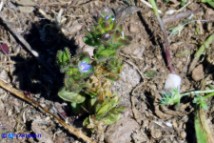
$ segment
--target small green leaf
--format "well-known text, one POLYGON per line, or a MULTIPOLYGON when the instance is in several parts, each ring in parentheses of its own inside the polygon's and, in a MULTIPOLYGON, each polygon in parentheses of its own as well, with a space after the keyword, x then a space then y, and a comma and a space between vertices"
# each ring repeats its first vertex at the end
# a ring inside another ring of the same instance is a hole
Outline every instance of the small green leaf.
POLYGON ((83 38, 84 43, 88 44, 86 45, 94 46, 98 46, 100 43, 99 38, 100 36, 92 32, 90 33, 86 36, 83 38))
POLYGON ((80 74, 78 68, 70 67, 69 67, 66 72, 66 74, 68 74, 70 76, 75 76, 79 74, 80 74))
POLYGON ((92 97, 89 102, 89 103, 91 107, 94 106, 97 100, 97 98, 94 98, 94 95, 93 97, 90 95, 92 97))
POLYGON ((120 106, 122 107, 115 107, 107 113, 107 115, 101 119, 101 123, 102 121, 105 125, 109 125, 114 123, 119 120, 121 116, 121 112, 124 111, 124 107, 120 106))
POLYGON ((150 78, 154 78, 156 76, 157 72, 154 70, 147 70, 149 71, 145 71, 144 74, 146 77, 150 78))
POLYGON ((106 48, 106 49, 99 50, 95 53, 95 57, 98 59, 103 58, 109 58, 115 55, 116 51, 115 49, 106 48))
POLYGON ((110 112, 109 116, 103 118, 101 121, 102 122, 106 125, 110 125, 114 123, 119 120, 121 115, 119 114, 114 115, 116 114, 111 114, 110 112))
POLYGON ((64 88, 58 93, 58 94, 60 98, 64 99, 63 100, 75 103, 81 103, 85 101, 85 97, 79 94, 74 92, 68 91, 64 88))
POLYGON ((207 102, 205 97, 200 95, 196 95, 194 98, 193 103, 197 104, 199 107, 205 110, 209 109, 208 108, 207 102))
POLYGON ((90 120, 88 119, 91 117, 86 117, 88 118, 85 118, 83 122, 83 126, 86 126, 90 124, 90 120))
POLYGON ((115 96, 115 97, 108 100, 107 98, 100 106, 96 106, 99 108, 96 108, 96 116, 98 120, 104 116, 112 109, 118 105, 119 100, 117 96, 115 96))
POLYGON ((71 55, 69 49, 67 48, 65 48, 64 52, 63 50, 59 50, 57 53, 57 61, 60 66, 63 66, 69 63, 71 59, 71 55))

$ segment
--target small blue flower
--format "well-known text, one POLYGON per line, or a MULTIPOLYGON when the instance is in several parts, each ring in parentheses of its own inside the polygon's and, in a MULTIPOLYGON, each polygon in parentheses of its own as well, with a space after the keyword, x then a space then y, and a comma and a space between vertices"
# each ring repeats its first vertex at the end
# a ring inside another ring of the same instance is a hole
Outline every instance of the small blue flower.
POLYGON ((92 68, 92 65, 88 63, 85 61, 81 61, 78 66, 79 70, 81 73, 85 73, 89 72, 92 68))
POLYGON ((2 139, 7 138, 7 133, 2 133, 1 135, 2 139))
POLYGON ((8 136, 9 139, 13 139, 15 137, 14 133, 9 133, 8 136))

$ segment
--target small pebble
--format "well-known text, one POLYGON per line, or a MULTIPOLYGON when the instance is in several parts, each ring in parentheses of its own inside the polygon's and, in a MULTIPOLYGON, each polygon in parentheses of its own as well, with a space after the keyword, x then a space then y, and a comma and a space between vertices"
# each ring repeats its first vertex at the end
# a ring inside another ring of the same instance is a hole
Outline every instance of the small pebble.
POLYGON ((4 70, 2 70, 0 74, 0 78, 6 81, 9 81, 9 77, 7 72, 4 70))
POLYGON ((153 129, 152 131, 151 129, 151 134, 154 139, 160 139, 162 135, 162 133, 160 129, 153 129))
POLYGON ((204 72, 203 65, 201 64, 197 66, 197 67, 193 69, 192 74, 192 79, 195 81, 199 81, 203 79, 205 75, 204 76, 204 72))
POLYGON ((186 132, 184 131, 183 130, 180 134, 181 138, 184 139, 186 138, 186 132))
POLYGON ((116 124, 109 126, 109 127, 106 132, 105 139, 106 142, 109 143, 130 143, 131 141, 131 134, 139 128, 139 127, 138 123, 134 120, 130 118, 123 118, 116 123, 116 124))
POLYGON ((173 120, 173 127, 176 128, 178 127, 177 121, 175 120, 173 120))

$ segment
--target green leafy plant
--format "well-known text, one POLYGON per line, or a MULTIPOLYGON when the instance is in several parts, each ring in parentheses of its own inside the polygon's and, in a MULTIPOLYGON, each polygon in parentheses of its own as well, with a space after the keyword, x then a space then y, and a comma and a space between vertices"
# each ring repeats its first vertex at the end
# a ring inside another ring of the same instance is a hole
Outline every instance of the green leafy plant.
POLYGON ((114 14, 111 9, 105 8, 100 14, 98 21, 86 35, 83 40, 87 45, 95 47, 94 48, 93 58, 85 54, 79 54, 72 57, 67 47, 63 50, 59 50, 57 54, 57 62, 59 66, 61 71, 65 76, 64 81, 64 85, 58 94, 60 98, 66 101, 70 102, 74 112, 81 114, 87 113, 89 116, 84 120, 83 125, 89 128, 94 129, 99 125, 108 125, 113 123, 117 121, 120 117, 123 107, 119 105, 119 98, 111 89, 113 81, 118 79, 120 73, 122 69, 122 61, 118 55, 118 50, 123 46, 128 44, 131 39, 130 37, 125 35, 122 29, 122 25, 119 25, 116 20, 114 14))
POLYGON ((122 25, 118 25, 117 23, 114 15, 112 11, 111 13, 110 10, 103 10, 105 11, 101 13, 101 17, 98 19, 98 23, 91 29, 93 30, 89 32, 88 35, 85 36, 84 41, 87 44, 95 47, 94 58, 99 62, 106 62, 107 59, 111 59, 112 58, 117 54, 118 48, 124 45, 128 44, 131 39, 129 36, 125 36, 123 31, 122 30, 122 25))
POLYGON ((189 96, 189 97, 193 96, 194 99, 193 102, 195 104, 199 107, 203 109, 207 109, 208 106, 206 100, 211 97, 214 96, 214 89, 201 90, 197 91, 188 92, 184 93, 180 93, 178 89, 177 90, 176 88, 172 90, 163 94, 161 99, 160 102, 161 104, 166 105, 174 105, 180 103, 181 98, 185 96, 189 96), (207 95, 202 95, 205 94, 207 95))
POLYGON ((160 103, 164 105, 172 105, 180 103, 181 98, 182 96, 179 91, 178 88, 175 88, 170 91, 165 92, 162 96, 160 103))

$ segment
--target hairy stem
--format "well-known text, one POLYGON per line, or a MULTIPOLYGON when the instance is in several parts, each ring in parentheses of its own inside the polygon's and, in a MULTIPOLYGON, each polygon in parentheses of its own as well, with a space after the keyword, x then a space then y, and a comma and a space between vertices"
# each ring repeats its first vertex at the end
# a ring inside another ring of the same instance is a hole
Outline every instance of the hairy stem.
POLYGON ((149 1, 151 4, 154 12, 156 16, 160 26, 161 30, 163 33, 163 40, 164 38, 163 47, 164 54, 165 56, 166 64, 170 72, 172 73, 176 72, 174 70, 173 64, 172 66, 170 48, 169 50, 170 45, 168 39, 168 38, 164 24, 162 20, 159 15, 157 6, 154 0, 149 0, 149 1))

